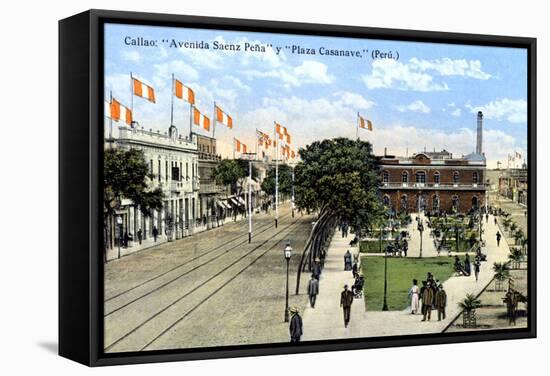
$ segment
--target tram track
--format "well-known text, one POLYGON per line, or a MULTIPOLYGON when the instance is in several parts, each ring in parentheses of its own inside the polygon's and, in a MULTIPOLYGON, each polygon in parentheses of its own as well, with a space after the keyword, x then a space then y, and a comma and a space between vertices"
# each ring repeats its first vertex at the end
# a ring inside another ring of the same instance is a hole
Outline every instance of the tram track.
MULTIPOLYGON (((222 249, 232 242, 243 239, 243 234, 233 237, 233 238, 211 248, 197 256, 191 258, 169 269, 114 295, 104 300, 104 304, 107 304, 112 301, 155 281, 171 273, 219 250, 222 249)), ((196 266, 192 269, 180 275, 159 287, 155 288, 153 292, 167 285, 185 275, 217 259, 222 256, 227 252, 249 242, 246 238, 218 255, 204 263, 196 266)), ((115 308, 103 314, 106 317, 113 313, 140 299, 138 298, 115 308)), ((255 236, 263 233, 273 227, 273 223, 269 223, 262 226, 255 232, 255 236)), ((281 220, 290 216, 292 214, 288 213, 279 218, 281 220)), ((148 295, 148 293, 142 295, 142 297, 148 295)))
MULTIPOLYGON (((280 238, 276 243, 263 252, 250 263, 234 275, 232 275, 226 283, 231 281, 240 275, 262 257, 279 244, 283 238, 292 232, 292 228, 296 226, 300 220, 296 219, 272 235, 271 235, 230 263, 219 270, 208 278, 178 297, 137 324, 109 344, 105 346, 105 351, 110 351, 123 341, 127 339, 142 328, 179 303, 183 302, 189 296, 203 288, 216 278, 228 272, 231 268, 251 255, 266 244, 276 238, 280 238)), ((209 294, 206 298, 194 307, 193 311, 211 297, 216 294, 209 294)), ((225 287, 225 283, 224 285, 215 291, 219 291, 225 287)), ((143 348, 150 345, 148 342, 143 348)), ((226 251, 221 254, 227 254, 226 251)), ((191 313, 189 311, 186 316, 191 313)), ((159 289, 154 290, 158 291, 159 289)))

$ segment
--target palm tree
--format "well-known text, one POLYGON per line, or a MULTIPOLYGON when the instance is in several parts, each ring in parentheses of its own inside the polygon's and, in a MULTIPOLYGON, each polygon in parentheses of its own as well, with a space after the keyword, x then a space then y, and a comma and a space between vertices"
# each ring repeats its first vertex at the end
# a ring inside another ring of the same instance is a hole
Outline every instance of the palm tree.
POLYGON ((520 267, 520 263, 522 259, 522 253, 520 248, 513 248, 512 250, 511 248, 508 258, 513 266, 514 269, 519 269, 520 267))
POLYGON ((508 230, 509 226, 510 228, 511 222, 512 222, 510 218, 506 217, 505 217, 502 222, 505 230, 508 230))
POLYGON ((505 262, 499 263, 495 262, 493 266, 493 270, 495 273, 494 277, 495 279, 495 290, 498 291, 502 291, 503 282, 510 277, 510 273, 508 265, 508 263, 503 263, 505 262))
POLYGON ((514 233, 518 228, 516 223, 514 222, 512 222, 510 226, 510 235, 514 234, 514 233))
POLYGON ((476 323, 475 310, 481 306, 481 300, 472 294, 467 294, 464 300, 458 303, 459 308, 463 311, 463 327, 476 327, 476 323))
POLYGON ((524 236, 522 229, 518 229, 514 234, 515 244, 518 245, 519 245, 521 240, 524 236))

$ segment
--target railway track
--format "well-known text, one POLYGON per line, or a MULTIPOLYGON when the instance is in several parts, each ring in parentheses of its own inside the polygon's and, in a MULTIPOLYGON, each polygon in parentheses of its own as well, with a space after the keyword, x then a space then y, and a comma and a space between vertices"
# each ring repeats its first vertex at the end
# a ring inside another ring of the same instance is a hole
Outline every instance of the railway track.
MULTIPOLYGON (((127 289, 105 300, 104 307, 104 318, 144 298, 177 281, 183 277, 207 265, 223 256, 228 252, 235 249, 240 246, 248 243, 248 239, 244 239, 242 234, 213 247, 197 256, 190 259, 173 267, 168 270, 161 273, 127 289), (154 286, 139 295, 125 299, 124 296, 156 281, 188 265, 194 264, 198 260, 210 255, 215 252, 221 250, 221 252, 202 263, 193 265, 193 267, 181 273, 177 273, 174 277, 169 277, 166 281, 162 281, 159 286, 154 286), (109 304, 116 300, 122 299, 124 302, 109 304), (226 249, 227 245, 237 241, 237 243, 226 249), (109 305, 115 305, 115 307, 109 307, 109 305)), ((270 223, 260 227, 253 235, 257 236, 267 231, 274 226, 270 223)), ((290 217, 290 214, 285 214, 280 220, 290 217)))
MULTIPOLYGON (((133 351, 142 350, 148 347, 186 317, 220 291, 228 284, 248 269, 271 250, 279 245, 282 240, 291 233, 299 220, 294 220, 273 234, 262 240, 252 248, 248 250, 228 264, 224 265, 216 272, 212 274, 205 280, 201 281, 196 278, 191 280, 192 287, 182 294, 179 289, 173 288, 172 292, 176 291, 180 293, 158 310, 148 314, 146 319, 140 321, 134 325, 130 325, 125 332, 105 345, 105 352, 125 351, 129 348, 133 351), (261 250, 265 245, 274 239, 278 240, 266 250, 261 250), (158 329, 159 323, 170 322, 170 324, 159 331, 158 329), (258 250, 262 251, 256 256, 258 250)), ((148 296, 159 291, 163 287, 159 287, 145 296, 148 296)), ((134 302, 141 300, 141 299, 134 299, 134 302)), ((185 274, 191 274, 191 270, 185 274)), ((121 317, 125 317, 123 311, 121 317)), ((224 255, 228 253, 224 251, 224 255)))

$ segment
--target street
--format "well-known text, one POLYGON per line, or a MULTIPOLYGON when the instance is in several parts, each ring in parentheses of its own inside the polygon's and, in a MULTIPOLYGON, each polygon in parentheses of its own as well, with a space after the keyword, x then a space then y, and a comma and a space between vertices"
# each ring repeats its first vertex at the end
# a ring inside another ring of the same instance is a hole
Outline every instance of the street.
MULTIPOLYGON (((247 221, 236 222, 174 242, 166 243, 146 252, 139 252, 106 264, 105 279, 104 330, 106 352, 132 351, 277 342, 288 342, 288 324, 284 323, 286 263, 282 252, 288 239, 294 250, 290 263, 290 287, 295 286, 296 268, 306 241, 310 233, 313 217, 298 215, 292 219, 289 204, 281 206, 278 229, 274 227, 273 213, 255 215, 252 243, 248 244, 247 221)), ((289 304, 305 309, 306 295, 295 296, 291 294, 289 304)))

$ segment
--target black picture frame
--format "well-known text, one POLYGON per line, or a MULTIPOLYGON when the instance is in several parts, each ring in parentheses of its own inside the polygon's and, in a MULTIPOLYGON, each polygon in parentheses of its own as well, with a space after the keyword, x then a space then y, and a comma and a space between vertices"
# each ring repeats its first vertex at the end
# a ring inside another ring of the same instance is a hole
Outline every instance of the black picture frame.
POLYGON ((536 39, 532 38, 452 33, 284 22, 97 10, 90 10, 59 21, 59 355, 89 366, 103 366, 107 365, 282 354, 408 346, 530 338, 536 337, 536 89, 536 39), (527 49, 528 58, 528 201, 528 235, 530 252, 528 271, 529 295, 528 327, 524 330, 493 330, 436 335, 399 336, 344 340, 329 340, 292 344, 277 344, 255 345, 106 354, 102 350, 102 299, 103 267, 101 247, 102 169, 102 139, 103 83, 103 23, 116 23, 154 25, 310 35, 317 35, 487 46, 518 47, 527 49))

